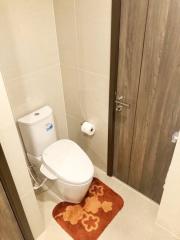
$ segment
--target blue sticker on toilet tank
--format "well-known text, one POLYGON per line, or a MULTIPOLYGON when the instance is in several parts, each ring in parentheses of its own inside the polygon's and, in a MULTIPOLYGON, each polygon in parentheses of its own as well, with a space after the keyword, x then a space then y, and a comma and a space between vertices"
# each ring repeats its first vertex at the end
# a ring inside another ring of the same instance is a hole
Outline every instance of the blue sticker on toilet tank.
POLYGON ((53 124, 52 123, 48 123, 47 125, 46 123, 46 131, 50 131, 53 127, 53 124))

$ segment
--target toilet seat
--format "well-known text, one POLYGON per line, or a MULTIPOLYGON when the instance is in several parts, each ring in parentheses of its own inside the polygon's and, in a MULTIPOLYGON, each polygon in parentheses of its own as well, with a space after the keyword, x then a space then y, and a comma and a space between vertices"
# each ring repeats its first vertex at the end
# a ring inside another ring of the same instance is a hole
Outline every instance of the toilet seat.
POLYGON ((91 161, 85 152, 74 142, 70 140, 64 139, 62 139, 52 144, 47 148, 45 150, 42 155, 43 164, 41 166, 41 172, 49 178, 52 179, 59 179, 68 183, 77 185, 80 184, 84 184, 91 180, 94 174, 94 169, 93 165, 91 161))

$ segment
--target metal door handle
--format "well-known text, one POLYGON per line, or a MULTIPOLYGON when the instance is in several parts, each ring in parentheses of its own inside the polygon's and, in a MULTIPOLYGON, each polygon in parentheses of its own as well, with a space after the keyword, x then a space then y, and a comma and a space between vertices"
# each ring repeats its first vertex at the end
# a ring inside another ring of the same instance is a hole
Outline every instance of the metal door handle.
POLYGON ((122 111, 124 107, 125 108, 129 109, 130 108, 130 104, 127 103, 122 101, 124 98, 123 96, 119 96, 121 97, 117 97, 115 101, 116 107, 116 111, 122 111))
POLYGON ((130 104, 123 102, 121 102, 117 100, 115 101, 117 105, 118 104, 123 107, 130 108, 130 104))

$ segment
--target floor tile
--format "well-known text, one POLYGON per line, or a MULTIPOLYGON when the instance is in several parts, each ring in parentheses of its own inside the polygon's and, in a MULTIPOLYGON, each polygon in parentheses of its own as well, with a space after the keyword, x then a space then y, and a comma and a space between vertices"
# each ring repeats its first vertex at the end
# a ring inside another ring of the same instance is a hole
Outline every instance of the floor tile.
MULTIPOLYGON (((176 240, 162 229, 155 224, 155 222, 159 205, 135 190, 120 181, 114 177, 108 177, 104 172, 97 168, 96 167, 95 176, 97 177, 106 184, 123 197, 125 203, 123 208, 115 217, 112 221, 106 228, 99 238, 101 240, 118 240, 120 239, 127 240, 176 240)), ((52 211, 56 204, 61 201, 59 197, 52 192, 48 190, 49 191, 42 192, 37 195, 38 202, 44 219, 45 229, 44 233, 36 240, 50 240, 48 239, 59 240, 61 239, 66 240, 70 240, 72 239, 55 221, 52 216, 52 211)))

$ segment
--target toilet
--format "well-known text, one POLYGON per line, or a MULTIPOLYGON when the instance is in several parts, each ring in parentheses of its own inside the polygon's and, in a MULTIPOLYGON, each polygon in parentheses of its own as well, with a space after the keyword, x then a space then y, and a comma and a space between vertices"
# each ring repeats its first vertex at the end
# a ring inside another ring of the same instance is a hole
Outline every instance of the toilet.
POLYGON ((20 131, 28 158, 31 164, 35 165, 46 178, 52 181, 56 181, 56 186, 61 198, 65 201, 75 203, 79 203, 83 199, 86 194, 91 183, 94 175, 94 167, 91 161, 85 152, 81 149, 79 145, 72 141, 68 139, 57 139, 55 126, 53 116, 53 111, 49 106, 45 106, 19 119, 18 118, 18 123, 20 131))

